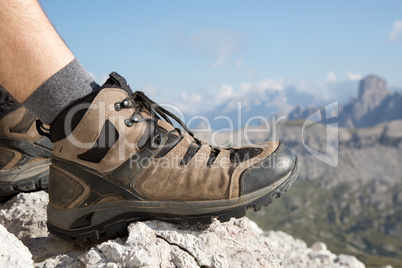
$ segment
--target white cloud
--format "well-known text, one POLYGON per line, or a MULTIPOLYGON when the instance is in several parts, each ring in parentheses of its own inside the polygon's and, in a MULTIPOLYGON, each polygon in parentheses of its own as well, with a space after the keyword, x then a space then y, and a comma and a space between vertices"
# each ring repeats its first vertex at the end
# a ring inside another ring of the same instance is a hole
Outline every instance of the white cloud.
POLYGON ((261 91, 267 90, 272 91, 281 91, 283 88, 283 81, 282 79, 278 80, 268 79, 260 82, 258 84, 257 88, 261 91))
POLYGON ((216 97, 218 98, 216 99, 226 99, 232 97, 233 97, 233 87, 229 85, 223 84, 220 88, 218 93, 216 97))
MULTIPOLYGON (((269 103, 273 106, 272 101, 269 97, 271 93, 283 92, 284 86, 284 79, 267 79, 253 83, 243 83, 239 85, 236 92, 233 85, 223 84, 211 94, 206 95, 194 94, 189 94, 185 92, 181 92, 181 100, 176 103, 182 109, 184 113, 192 114, 196 113, 201 114, 212 110, 216 107, 228 101, 227 107, 228 111, 237 107, 237 101, 241 100, 244 104, 259 104, 263 102, 269 103), (208 106, 204 104, 208 102, 208 106)), ((274 100, 279 102, 279 99, 274 100)), ((282 104, 283 100, 280 101, 282 104)))
POLYGON ((196 93, 194 94, 189 94, 185 92, 181 92, 181 101, 174 103, 177 104, 178 108, 185 113, 194 114, 198 113, 201 111, 205 111, 205 106, 202 95, 196 93))
POLYGON ((330 83, 333 83, 337 81, 337 79, 336 74, 332 71, 330 71, 327 76, 326 81, 330 83))
POLYGON ((390 42, 394 42, 397 41, 398 37, 402 35, 402 20, 399 20, 394 22, 393 27, 391 31, 389 36, 389 40, 390 42))
POLYGON ((308 80, 302 80, 295 83, 294 83, 296 88, 303 92, 307 93, 311 93, 311 94, 315 93, 317 85, 312 82, 308 80))
POLYGON ((350 73, 352 72, 347 72, 346 76, 348 77, 349 81, 360 81, 362 79, 362 75, 358 74, 350 73))
POLYGON ((314 81, 305 79, 298 81, 285 82, 285 87, 290 86, 295 88, 299 91, 313 95, 315 100, 314 101, 315 105, 321 105, 326 102, 331 101, 337 100, 342 103, 346 103, 350 97, 356 97, 359 78, 363 76, 349 72, 346 75, 345 79, 337 79, 335 72, 329 72, 327 76, 320 81, 314 81))
POLYGON ((181 95, 182 99, 185 101, 193 102, 198 103, 202 102, 202 98, 203 99, 201 95, 196 93, 197 94, 193 94, 189 95, 185 92, 182 92, 181 95))
POLYGON ((246 93, 247 92, 251 90, 252 88, 252 87, 251 83, 244 83, 240 85, 239 90, 240 94, 246 93))
POLYGON ((289 111, 297 100, 294 95, 289 95, 288 89, 291 88, 300 94, 305 93, 312 95, 314 99, 310 99, 311 105, 321 105, 331 101, 337 100, 344 104, 352 97, 356 97, 358 82, 362 77, 362 75, 350 72, 347 72, 346 77, 338 79, 335 73, 331 71, 320 81, 315 81, 306 79, 300 80, 272 79, 267 79, 254 82, 247 82, 236 85, 223 84, 208 94, 200 93, 190 94, 182 92, 181 99, 177 102, 179 107, 187 114, 202 114, 211 111, 220 105, 225 104, 225 108, 223 112, 227 112, 236 108, 239 100, 247 107, 252 107, 263 103, 267 106, 278 107, 282 111, 289 111))

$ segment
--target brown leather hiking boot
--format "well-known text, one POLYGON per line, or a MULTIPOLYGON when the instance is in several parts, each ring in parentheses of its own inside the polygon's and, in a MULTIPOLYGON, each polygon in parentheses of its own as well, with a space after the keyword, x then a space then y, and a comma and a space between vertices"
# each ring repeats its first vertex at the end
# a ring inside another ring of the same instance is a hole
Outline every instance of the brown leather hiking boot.
POLYGON ((50 162, 51 150, 52 145, 49 139, 40 135, 36 129, 35 116, 22 107, 0 118, 0 196, 8 196, 20 192, 37 190, 47 188, 50 162))
POLYGON ((286 192, 298 175, 298 166, 296 157, 280 142, 272 142, 240 148, 217 148, 194 138, 190 130, 176 117, 149 99, 141 92, 132 93, 124 78, 113 72, 106 83, 100 89, 79 100, 60 114, 52 124, 50 132, 54 145, 49 181, 48 229, 54 234, 66 239, 81 241, 98 239, 102 236, 113 237, 126 234, 127 226, 131 221, 157 219, 178 222, 209 224, 216 218, 222 221, 227 221, 232 217, 243 217, 247 208, 259 210, 261 206, 270 204, 273 198, 286 192), (184 129, 183 131, 173 127, 168 117, 176 120, 184 129))

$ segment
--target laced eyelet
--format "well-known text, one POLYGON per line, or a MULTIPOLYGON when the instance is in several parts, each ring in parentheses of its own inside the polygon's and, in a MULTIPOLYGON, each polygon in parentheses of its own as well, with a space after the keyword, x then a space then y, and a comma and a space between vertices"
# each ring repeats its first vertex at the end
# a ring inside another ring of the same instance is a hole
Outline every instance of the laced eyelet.
POLYGON ((128 100, 124 100, 122 104, 124 108, 125 107, 129 107, 129 103, 130 104, 128 100))
POLYGON ((120 102, 116 102, 114 105, 114 107, 116 111, 120 111, 122 109, 121 104, 120 102))
POLYGON ((125 119, 124 122, 127 127, 131 127, 134 123, 131 119, 125 119))
POLYGON ((138 121, 139 123, 140 118, 136 115, 131 118, 133 122, 137 123, 138 121))
POLYGON ((136 115, 133 116, 129 118, 124 120, 125 124, 127 127, 131 127, 134 123, 136 123, 140 121, 140 118, 136 115))
POLYGON ((151 146, 151 148, 156 149, 158 149, 162 142, 162 135, 159 133, 158 133, 152 137, 151 146))

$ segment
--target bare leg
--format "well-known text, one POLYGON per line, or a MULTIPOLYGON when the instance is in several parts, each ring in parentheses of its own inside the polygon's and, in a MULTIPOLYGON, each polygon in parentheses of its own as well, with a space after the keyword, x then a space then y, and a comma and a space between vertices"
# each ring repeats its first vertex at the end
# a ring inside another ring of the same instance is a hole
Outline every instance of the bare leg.
POLYGON ((72 52, 66 46, 49 21, 36 0, 0 0, 0 84, 4 86, 20 103, 24 102, 32 93, 48 79, 64 67, 74 59, 72 52))

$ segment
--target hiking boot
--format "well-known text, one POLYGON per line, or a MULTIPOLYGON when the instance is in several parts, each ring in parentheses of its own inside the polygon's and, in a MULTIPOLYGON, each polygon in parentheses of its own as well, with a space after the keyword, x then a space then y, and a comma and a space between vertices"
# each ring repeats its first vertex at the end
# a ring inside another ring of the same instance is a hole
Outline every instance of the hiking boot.
POLYGON ((109 238, 126 235, 128 224, 134 221, 155 219, 187 224, 211 224, 214 218, 227 222, 231 217, 242 218, 249 207, 257 211, 263 206, 271 203, 272 199, 286 192, 298 175, 298 166, 296 157, 281 142, 271 142, 239 148, 224 148, 214 147, 193 137, 191 131, 174 115, 151 100, 141 92, 132 93, 124 78, 113 72, 104 85, 98 90, 79 100, 61 113, 50 126, 50 133, 54 144, 52 162, 50 169, 49 182, 48 228, 51 233, 66 239, 79 241, 96 240, 103 236, 109 238), (174 127, 169 117, 182 126, 183 130, 174 127))
POLYGON ((0 118, 0 197, 9 196, 21 192, 25 192, 43 189, 47 188, 50 162, 51 150, 52 145, 49 139, 40 135, 37 130, 35 122, 36 120, 35 116, 24 108, 21 107, 0 118))

